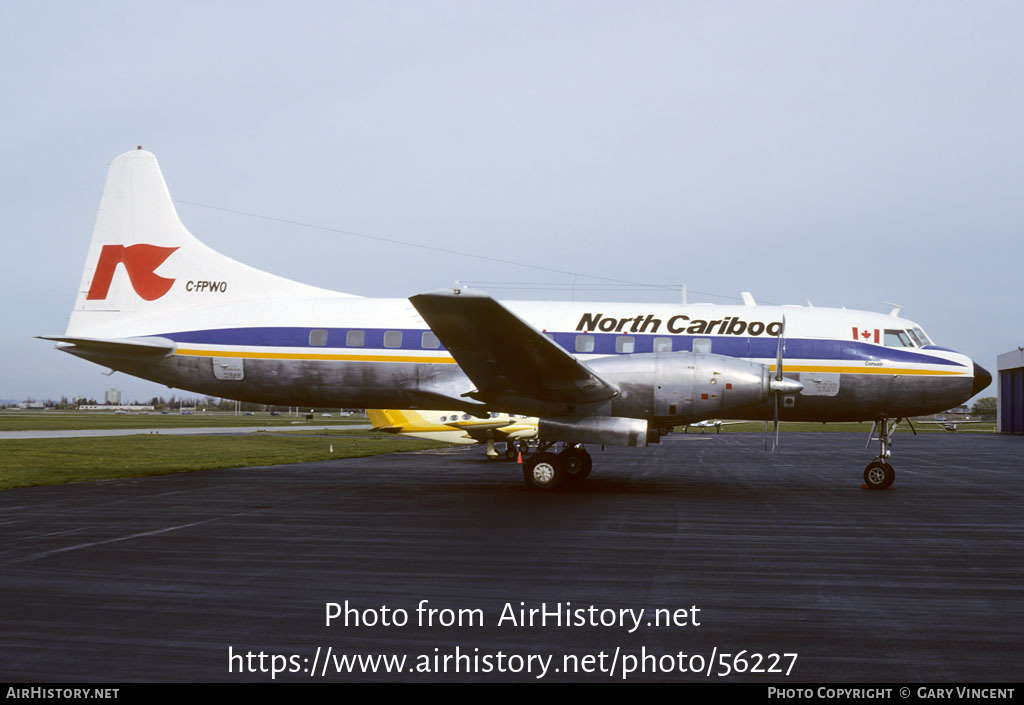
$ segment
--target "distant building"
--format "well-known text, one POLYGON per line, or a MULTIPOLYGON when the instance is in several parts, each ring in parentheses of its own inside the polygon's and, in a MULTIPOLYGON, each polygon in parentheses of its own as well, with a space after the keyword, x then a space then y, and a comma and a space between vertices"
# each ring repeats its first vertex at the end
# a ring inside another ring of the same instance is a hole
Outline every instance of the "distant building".
POLYGON ((121 394, 119 390, 112 388, 107 390, 105 394, 105 403, 109 405, 121 405, 121 394))
POLYGON ((998 356, 997 363, 998 374, 997 389, 997 431, 1003 433, 1024 433, 1024 348, 1019 347, 1016 349, 998 356))

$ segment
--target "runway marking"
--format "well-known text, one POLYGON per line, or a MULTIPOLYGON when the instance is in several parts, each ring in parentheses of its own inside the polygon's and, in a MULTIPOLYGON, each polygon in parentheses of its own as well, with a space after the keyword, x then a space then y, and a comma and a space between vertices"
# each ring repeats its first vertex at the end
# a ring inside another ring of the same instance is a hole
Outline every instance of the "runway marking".
POLYGON ((222 519, 227 517, 214 517, 205 520, 154 530, 132 534, 125 536, 74 545, 45 551, 10 562, 11 563, 21 563, 48 557, 56 554, 135 539, 143 537, 167 533, 181 529, 188 528, 205 524, 222 519))

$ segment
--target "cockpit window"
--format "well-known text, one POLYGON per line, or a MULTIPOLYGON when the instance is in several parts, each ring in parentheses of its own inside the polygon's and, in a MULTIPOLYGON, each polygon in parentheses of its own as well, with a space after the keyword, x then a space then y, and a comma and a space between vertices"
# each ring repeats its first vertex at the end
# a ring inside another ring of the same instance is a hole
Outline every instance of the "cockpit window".
POLYGON ((919 326, 913 329, 918 335, 919 339, 922 341, 922 345, 930 345, 934 344, 931 340, 926 334, 919 326))
POLYGON ((886 329, 884 332, 884 343, 886 347, 913 347, 913 344, 910 338, 905 331, 886 329))
POLYGON ((919 338, 916 332, 912 329, 908 329, 906 332, 917 347, 924 347, 925 343, 919 338))

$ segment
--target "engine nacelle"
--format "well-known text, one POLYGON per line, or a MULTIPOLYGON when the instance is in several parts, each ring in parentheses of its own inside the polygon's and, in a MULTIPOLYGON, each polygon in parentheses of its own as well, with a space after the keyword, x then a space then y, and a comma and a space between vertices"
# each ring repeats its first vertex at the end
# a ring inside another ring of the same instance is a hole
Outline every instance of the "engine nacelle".
POLYGON ((587 417, 545 417, 539 419, 538 434, 541 441, 600 444, 634 447, 646 447, 649 442, 657 442, 660 437, 656 429, 653 440, 649 438, 649 425, 646 419, 600 416, 587 417))
POLYGON ((744 410, 754 410, 770 397, 772 381, 769 366, 731 357, 707 353, 675 352, 625 355, 591 360, 586 363, 599 375, 620 388, 620 395, 609 403, 608 416, 665 420, 675 423, 684 423, 713 418, 734 416, 744 410))

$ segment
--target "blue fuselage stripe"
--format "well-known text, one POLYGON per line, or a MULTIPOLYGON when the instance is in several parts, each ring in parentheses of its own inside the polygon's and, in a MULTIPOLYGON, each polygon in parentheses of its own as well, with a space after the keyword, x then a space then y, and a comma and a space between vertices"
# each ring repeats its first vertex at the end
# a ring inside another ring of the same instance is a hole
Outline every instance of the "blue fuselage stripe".
MULTIPOLYGON (((356 352, 362 349, 391 349, 407 351, 444 350, 443 346, 429 349, 422 345, 423 329, 369 329, 289 327, 249 327, 245 328, 214 329, 158 334, 179 343, 219 346, 278 347, 305 348, 312 352, 323 348, 346 349, 356 352), (346 343, 349 330, 364 331, 363 346, 351 346, 346 343), (310 345, 311 330, 326 331, 326 344, 321 346, 310 345), (385 332, 402 332, 400 346, 385 346, 385 332)), ((777 338, 771 337, 671 335, 598 333, 589 333, 593 338, 593 350, 586 350, 585 354, 605 355, 628 354, 616 351, 616 339, 627 337, 633 340, 632 353, 654 353, 657 338, 661 347, 667 339, 673 352, 692 352, 694 339, 710 340, 710 352, 730 357, 772 359, 776 358, 777 338)), ((963 367, 960 363, 936 356, 849 340, 790 338, 785 340, 785 357, 789 359, 864 361, 881 361, 899 363, 935 364, 963 367)), ((548 333, 561 347, 574 354, 585 353, 576 349, 576 339, 580 332, 548 333)))

